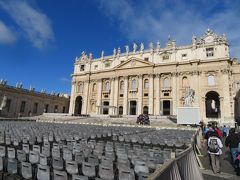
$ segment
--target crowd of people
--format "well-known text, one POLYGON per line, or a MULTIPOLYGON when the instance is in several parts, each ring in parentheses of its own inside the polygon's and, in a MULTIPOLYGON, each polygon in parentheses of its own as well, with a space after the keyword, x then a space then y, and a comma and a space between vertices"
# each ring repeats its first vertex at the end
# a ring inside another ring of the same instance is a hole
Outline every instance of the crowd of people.
POLYGON ((149 116, 146 114, 140 114, 137 119, 136 123, 138 124, 145 125, 150 125, 150 123, 149 116))
POLYGON ((207 126, 203 127, 203 133, 206 140, 207 147, 210 163, 212 167, 213 172, 216 173, 220 173, 220 158, 223 153, 223 142, 226 148, 225 153, 230 153, 233 167, 234 168, 237 175, 240 176, 240 133, 236 133, 235 128, 230 129, 225 126, 221 127, 223 128, 218 128, 216 124, 214 123, 209 123, 207 126))

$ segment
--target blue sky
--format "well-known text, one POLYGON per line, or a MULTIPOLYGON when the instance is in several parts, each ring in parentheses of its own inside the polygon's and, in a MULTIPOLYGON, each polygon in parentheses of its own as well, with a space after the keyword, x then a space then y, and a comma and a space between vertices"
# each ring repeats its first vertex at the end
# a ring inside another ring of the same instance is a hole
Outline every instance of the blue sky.
POLYGON ((156 42, 158 39, 164 47, 169 34, 176 40, 177 45, 189 44, 193 34, 200 36, 209 28, 213 29, 217 34, 225 33, 230 43, 231 57, 240 57, 240 0, 194 0, 194 1, 180 0, 70 0, 0 0, 0 79, 6 79, 10 85, 14 85, 18 82, 22 82, 24 87, 28 89, 31 84, 37 90, 45 89, 49 92, 61 92, 70 93, 71 89, 71 74, 73 71, 73 65, 75 57, 80 55, 82 51, 92 52, 94 57, 99 57, 102 50, 107 54, 112 54, 113 48, 121 47, 123 49, 127 43, 131 47, 133 42, 143 42, 147 44, 151 41, 156 42))

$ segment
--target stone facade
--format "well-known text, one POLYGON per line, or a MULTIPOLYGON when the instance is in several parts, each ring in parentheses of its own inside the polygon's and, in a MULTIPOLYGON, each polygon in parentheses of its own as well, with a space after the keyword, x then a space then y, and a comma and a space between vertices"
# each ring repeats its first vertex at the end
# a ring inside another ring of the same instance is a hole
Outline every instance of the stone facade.
POLYGON ((32 87, 30 90, 22 88, 20 84, 15 87, 7 85, 6 82, 2 81, 0 83, 0 116, 4 117, 8 117, 12 118, 17 117, 26 117, 40 115, 44 113, 68 113, 69 111, 69 106, 70 98, 65 95, 48 94, 43 91, 41 92, 36 92, 32 87))
POLYGON ((214 119, 219 121, 232 122, 234 118, 234 103, 240 84, 240 66, 237 59, 231 59, 229 55, 229 47, 227 39, 224 34, 220 36, 216 35, 212 30, 208 29, 201 38, 193 36, 191 45, 177 47, 174 40, 169 39, 165 47, 162 48, 158 40, 156 47, 151 42, 148 49, 144 49, 143 42, 139 47, 134 43, 132 52, 129 51, 129 47, 127 45, 125 52, 121 53, 121 48, 114 49, 112 56, 105 56, 103 51, 100 58, 93 59, 92 54, 88 56, 84 51, 81 56, 76 58, 74 66, 74 72, 72 75, 72 89, 69 113, 77 115, 82 114, 98 115, 102 114, 117 115, 138 115, 142 113, 147 113, 151 115, 176 115, 178 107, 184 106, 184 95, 187 89, 192 89, 195 93, 193 106, 200 108, 201 117, 205 122, 214 119))

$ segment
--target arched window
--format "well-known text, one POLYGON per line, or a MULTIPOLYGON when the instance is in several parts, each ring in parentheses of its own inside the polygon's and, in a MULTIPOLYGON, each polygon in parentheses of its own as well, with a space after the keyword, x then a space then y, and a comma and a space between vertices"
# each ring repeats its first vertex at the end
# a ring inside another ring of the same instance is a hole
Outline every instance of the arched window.
POLYGON ((210 74, 209 76, 208 74, 208 85, 210 86, 214 86, 215 84, 215 82, 214 75, 210 74))
POLYGON ((94 82, 92 91, 95 92, 96 90, 96 82, 95 84, 94 82))
POLYGON ((185 75, 182 79, 182 87, 188 87, 188 80, 186 76, 185 75))
POLYGON ((108 80, 105 85, 105 90, 108 91, 110 90, 110 82, 108 80))
POLYGON ((132 89, 137 89, 137 83, 136 79, 133 79, 132 82, 132 89))
POLYGON ((120 84, 120 90, 124 90, 124 81, 121 81, 120 84))
POLYGON ((144 89, 148 89, 149 87, 149 83, 148 79, 145 79, 144 82, 144 89))
POLYGON ((167 77, 166 77, 163 82, 163 87, 166 88, 170 88, 171 84, 170 83, 170 79, 167 77))

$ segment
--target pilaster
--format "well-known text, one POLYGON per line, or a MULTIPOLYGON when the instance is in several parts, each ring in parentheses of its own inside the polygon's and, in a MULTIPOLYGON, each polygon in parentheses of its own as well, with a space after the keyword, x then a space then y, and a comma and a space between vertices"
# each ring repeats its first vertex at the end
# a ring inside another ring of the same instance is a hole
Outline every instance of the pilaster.
POLYGON ((124 94, 123 109, 123 115, 127 115, 128 113, 128 76, 124 77, 124 94))
POLYGON ((101 114, 101 110, 100 106, 101 106, 102 92, 102 79, 100 79, 98 80, 97 95, 97 103, 96 101, 97 109, 97 114, 101 114))
POLYGON ((140 114, 142 114, 142 110, 143 112, 142 107, 143 91, 143 78, 142 80, 143 76, 141 75, 139 75, 138 78, 138 104, 137 102, 138 108, 137 113, 140 114))
POLYGON ((149 114, 153 114, 154 110, 153 112, 154 109, 153 108, 153 92, 154 94, 153 89, 154 91, 153 84, 153 76, 151 73, 149 76, 149 114))

